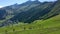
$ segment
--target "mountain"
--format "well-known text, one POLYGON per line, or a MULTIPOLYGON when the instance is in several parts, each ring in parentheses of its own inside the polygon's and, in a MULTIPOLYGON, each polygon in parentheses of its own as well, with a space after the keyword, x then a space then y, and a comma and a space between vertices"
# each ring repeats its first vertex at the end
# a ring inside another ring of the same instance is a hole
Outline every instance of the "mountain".
POLYGON ((42 4, 30 9, 31 10, 25 11, 27 12, 22 12, 10 19, 10 20, 15 22, 18 21, 22 22, 29 23, 33 22, 34 20, 43 19, 45 19, 41 17, 44 16, 44 15, 49 13, 55 5, 56 1, 55 3, 51 2, 45 2, 43 3, 42 4))
POLYGON ((57 1, 57 2, 50 12, 42 17, 44 18, 45 16, 45 18, 54 16, 60 14, 60 3, 59 5, 60 1, 57 1))
MULTIPOLYGON (((10 17, 15 15, 21 12, 24 12, 30 9, 31 8, 35 7, 41 4, 40 2, 32 1, 28 1, 22 4, 17 4, 16 2, 16 4, 4 7, 2 9, 6 11, 6 16, 9 17, 10 15, 10 17)), ((5 18, 6 18, 6 17, 5 16, 5 18)))
MULTIPOLYGON (((39 2, 33 1, 28 1, 22 4, 16 4, 9 6, 7 6, 1 9, 4 9, 6 12, 6 18, 5 16, 6 20, 5 18, 3 22, 6 22, 6 21, 10 22, 10 20, 9 19, 20 13, 30 10, 32 8, 37 6, 41 4, 41 2, 37 1, 39 2), (27 3, 28 3, 28 4, 27 5, 27 3)), ((5 24, 6 24, 7 23, 5 23, 5 24)))
POLYGON ((33 34, 60 34, 60 14, 46 20, 37 20, 31 23, 31 24, 25 24, 20 22, 20 23, 17 24, 11 25, 10 26, 2 27, 2 28, 0 28, 0 32, 2 34, 8 33, 8 34, 32 34, 33 33, 33 34), (20 24, 21 23, 21 24, 20 24))
POLYGON ((5 19, 6 15, 6 11, 4 9, 0 9, 0 20, 1 20, 5 19))
POLYGON ((16 14, 16 13, 19 13, 22 12, 23 10, 28 10, 26 8, 29 8, 29 9, 38 5, 38 4, 40 4, 40 2, 35 2, 35 1, 33 2, 32 1, 28 1, 22 4, 17 4, 18 3, 14 4, 15 5, 7 6, 2 9, 5 9, 8 14, 16 14), (33 6, 30 7, 30 5, 32 5, 33 4, 33 6), (35 6, 34 4, 36 4, 35 6), (34 2, 35 2, 35 3, 34 2), (30 7, 30 8, 29 7, 30 7))
POLYGON ((1 26, 9 25, 9 24, 15 24, 20 22, 24 22, 24 23, 32 23, 33 21, 35 21, 35 20, 45 20, 60 14, 60 9, 59 9, 60 8, 59 6, 60 6, 60 4, 59 4, 60 2, 59 1, 56 1, 56 2, 44 2, 43 3, 38 1, 28 1, 22 4, 15 4, 15 5, 7 6, 7 8, 5 7, 3 9, 5 9, 7 13, 7 15, 15 15, 12 17, 6 20, 3 23, 1 23, 1 26), (13 8, 13 7, 15 7, 13 8), (12 8, 12 9, 11 8, 12 8), (11 9, 11 10, 10 9, 11 9), (8 10, 8 11, 7 10, 8 10), (9 13, 8 13, 9 12, 9 13), (11 14, 12 13, 12 14, 11 14))
POLYGON ((10 6, 7 6, 7 8, 6 7, 0 9, 0 34, 60 34, 60 0, 54 2, 39 2, 39 1, 28 1, 22 4, 15 4, 10 6), (10 10, 11 8, 14 8, 12 9, 13 11, 10 10), (6 11, 6 10, 9 10, 9 11, 6 11), (8 7, 10 8, 8 9, 8 7), (8 12, 9 12, 9 15, 8 12), (13 7, 12 7, 13 6, 13 7), (13 9, 14 9, 14 10, 13 9), (11 13, 10 13, 11 12, 11 13))

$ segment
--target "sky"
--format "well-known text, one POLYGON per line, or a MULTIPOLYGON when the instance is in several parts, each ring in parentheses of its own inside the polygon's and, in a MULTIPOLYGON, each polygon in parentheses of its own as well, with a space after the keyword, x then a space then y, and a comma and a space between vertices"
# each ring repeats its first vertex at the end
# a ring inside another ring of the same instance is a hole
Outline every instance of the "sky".
MULTIPOLYGON (((0 8, 7 6, 12 5, 16 3, 20 4, 25 2, 29 0, 0 0, 0 8)), ((49 1, 49 2, 52 1, 57 1, 55 0, 39 0, 40 2, 49 1)), ((31 0, 33 1, 35 0, 31 0)))

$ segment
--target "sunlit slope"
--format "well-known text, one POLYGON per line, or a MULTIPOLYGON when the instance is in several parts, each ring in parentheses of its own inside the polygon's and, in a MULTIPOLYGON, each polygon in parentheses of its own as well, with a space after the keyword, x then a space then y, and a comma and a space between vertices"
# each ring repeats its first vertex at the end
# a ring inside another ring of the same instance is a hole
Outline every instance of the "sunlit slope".
MULTIPOLYGON (((33 24, 29 26, 32 26, 30 27, 35 29, 30 29, 26 30, 19 32, 21 31, 15 32, 18 34, 60 34, 60 15, 59 15, 57 16, 56 16, 44 21, 39 21, 38 19, 37 24, 36 22, 34 26, 33 24), (34 28, 35 25, 36 28, 34 28)), ((26 25, 26 27, 27 27, 27 26, 26 25)))
POLYGON ((32 23, 33 24, 22 24, 24 23, 15 25, 12 26, 9 26, 1 28, 0 27, 0 31, 2 34, 7 33, 4 31, 7 31, 8 34, 60 34, 60 15, 58 15, 56 16, 46 20, 37 20, 32 23), (2 31, 2 29, 3 29, 3 30, 2 31))
POLYGON ((51 18, 44 21, 43 21, 42 25, 48 27, 55 27, 60 26, 60 15, 58 15, 56 16, 51 18))

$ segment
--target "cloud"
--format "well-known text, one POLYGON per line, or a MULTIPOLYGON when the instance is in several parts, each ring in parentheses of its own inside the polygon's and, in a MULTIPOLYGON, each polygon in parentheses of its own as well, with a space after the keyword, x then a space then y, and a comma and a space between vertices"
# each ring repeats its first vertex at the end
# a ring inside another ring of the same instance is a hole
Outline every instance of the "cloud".
POLYGON ((0 6, 1 9, 3 6, 0 6))

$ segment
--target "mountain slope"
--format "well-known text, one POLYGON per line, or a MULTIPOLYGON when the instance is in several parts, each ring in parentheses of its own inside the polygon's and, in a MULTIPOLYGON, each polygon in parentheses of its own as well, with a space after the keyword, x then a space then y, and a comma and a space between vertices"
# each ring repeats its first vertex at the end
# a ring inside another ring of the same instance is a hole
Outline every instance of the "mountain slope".
POLYGON ((33 21, 35 21, 35 20, 44 20, 44 19, 50 18, 55 16, 58 15, 60 13, 60 10, 59 9, 60 7, 59 6, 60 6, 59 1, 56 1, 56 2, 44 2, 44 3, 41 3, 37 1, 28 1, 28 2, 23 3, 23 4, 19 5, 21 7, 17 11, 20 11, 20 12, 17 13, 17 14, 14 15, 13 17, 11 17, 10 19, 8 19, 2 23, 1 23, 1 26, 6 26, 6 25, 15 24, 19 22, 24 22, 24 23, 32 23, 33 21), (58 10, 55 10, 55 9, 58 9, 58 10), (30 4, 29 2, 31 2, 30 4), (27 5, 25 6, 25 5, 27 5), (20 10, 22 10, 20 11, 20 10), (28 3, 28 4, 27 3, 28 3), (21 11, 22 11, 22 12, 21 11), (55 12, 54 12, 55 11, 55 12))
POLYGON ((2 34, 8 33, 8 34, 15 34, 16 33, 16 34, 28 34, 29 33, 29 34, 32 34, 33 33, 33 34, 60 34, 60 15, 57 15, 58 16, 52 17, 52 18, 46 20, 37 20, 30 24, 24 24, 22 23, 22 24, 13 25, 13 26, 11 25, 11 26, 7 26, 8 27, 0 28, 0 30, 1 32, 0 32, 2 34), (7 31, 7 32, 4 32, 7 31), (3 29, 3 30, 2 30, 3 29), (14 29, 15 29, 15 30, 14 29), (13 30, 14 30, 14 31, 13 30))
MULTIPOLYGON (((41 4, 40 2, 30 1, 28 1, 22 4, 17 4, 17 3, 13 5, 7 6, 0 9, 2 9, 6 11, 6 15, 7 17, 12 16, 13 16, 21 12, 23 12, 29 10, 29 9, 37 6, 41 4)), ((5 18, 6 18, 6 17, 5 16, 5 18)), ((11 17, 11 18, 12 18, 13 17, 11 17)))
POLYGON ((6 11, 4 9, 0 9, 0 20, 1 20, 5 19, 6 15, 6 11))
POLYGON ((54 8, 51 10, 52 11, 47 14, 42 17, 44 18, 45 16, 45 19, 49 17, 50 17, 60 14, 60 1, 57 1, 56 6, 55 4, 54 8))
POLYGON ((32 8, 36 7, 37 6, 41 4, 40 2, 36 2, 36 1, 28 1, 22 4, 19 4, 19 5, 18 4, 14 4, 14 5, 8 6, 1 9, 5 9, 6 10, 6 19, 4 19, 4 21, 3 21, 4 23, 3 24, 6 24, 7 23, 7 24, 10 24, 8 22, 10 22, 10 20, 9 19, 20 13, 25 12, 29 10, 32 8), (28 3, 28 4, 27 4, 28 3), (9 20, 9 21, 8 20, 9 20), (7 22, 6 21, 7 21, 7 22), (5 22, 6 22, 6 23, 5 22))
POLYGON ((9 20, 15 21, 17 20, 21 22, 27 22, 28 23, 28 22, 31 22, 33 21, 40 18, 39 17, 47 13, 52 9, 51 7, 52 7, 52 6, 54 3, 49 3, 48 1, 47 3, 36 6, 37 7, 31 8, 31 9, 25 12, 20 13, 9 20), (48 9, 48 11, 46 11, 48 9), (48 8, 49 8, 49 9, 48 8), (44 11, 44 12, 43 12, 44 11))
MULTIPOLYGON (((23 4, 19 5, 21 8, 19 8, 17 11, 20 11, 21 10, 22 12, 20 12, 14 15, 13 17, 10 18, 10 19, 8 19, 2 23, 0 23, 0 34, 60 34, 60 4, 59 3, 60 3, 60 0, 56 1, 56 2, 44 2, 44 3, 37 2, 37 4, 36 3, 35 1, 33 2, 30 5, 29 0, 27 5, 24 2, 23 4), (22 8, 21 6, 23 6, 22 8), (29 5, 28 4, 29 4, 29 5), (38 4, 38 5, 37 5, 38 4), (26 5, 26 6, 25 5, 26 5), (4 26, 4 27, 3 27, 4 26)), ((4 15, 5 15, 5 10, 0 10, 1 11, 0 14, 3 14, 3 16, 1 16, 2 17, 4 16, 5 17, 4 15), (3 11, 3 12, 2 12, 3 11)))

